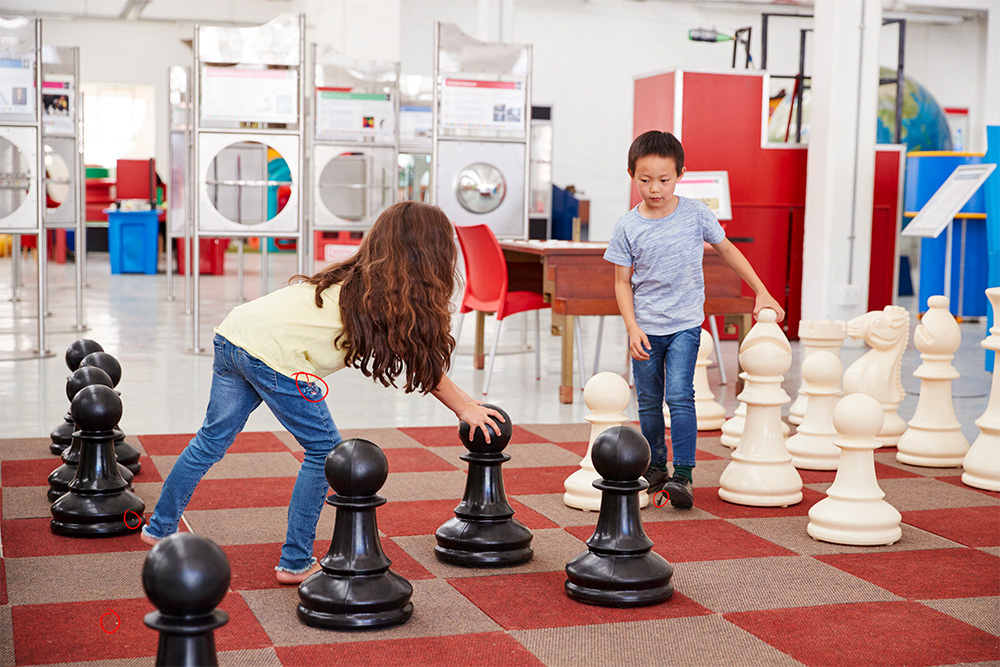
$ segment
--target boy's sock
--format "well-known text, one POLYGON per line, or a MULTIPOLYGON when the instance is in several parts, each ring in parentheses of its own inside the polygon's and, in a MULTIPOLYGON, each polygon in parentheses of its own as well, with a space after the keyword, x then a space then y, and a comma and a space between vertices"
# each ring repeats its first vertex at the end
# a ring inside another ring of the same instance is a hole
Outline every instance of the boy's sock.
POLYGON ((667 473, 669 473, 668 466, 666 460, 662 463, 654 463, 649 466, 667 473))
POLYGON ((686 478, 689 482, 693 481, 693 477, 692 473, 693 469, 693 466, 683 465, 674 465, 674 476, 681 476, 686 478))

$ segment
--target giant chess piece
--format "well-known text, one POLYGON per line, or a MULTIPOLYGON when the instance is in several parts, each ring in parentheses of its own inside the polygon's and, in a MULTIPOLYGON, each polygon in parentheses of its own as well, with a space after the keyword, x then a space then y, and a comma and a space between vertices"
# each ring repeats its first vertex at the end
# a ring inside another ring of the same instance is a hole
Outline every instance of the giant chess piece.
POLYGON ((839 435, 833 423, 833 413, 840 394, 841 362, 833 353, 821 349, 808 356, 802 364, 803 387, 800 394, 808 399, 803 420, 799 425, 795 434, 786 440, 786 447, 792 458, 792 464, 798 469, 821 470, 836 470, 840 459, 840 450, 833 444, 839 435))
POLYGON ((901 379, 901 363, 909 338, 910 313, 904 308, 890 305, 879 311, 873 311, 850 320, 847 324, 847 336, 856 339, 864 339, 871 349, 846 369, 843 378, 843 389, 845 393, 865 393, 879 401, 885 413, 885 421, 877 439, 885 446, 895 446, 907 425, 898 414, 898 407, 905 395, 901 379))
POLYGON ((738 398, 747 405, 746 421, 740 441, 720 479, 719 497, 729 502, 754 506, 786 506, 798 503, 802 498, 802 481, 785 446, 781 425, 781 406, 791 400, 781 387, 783 375, 791 365, 791 347, 776 321, 776 313, 770 309, 762 309, 757 322, 743 341, 740 351, 740 362, 746 373, 746 385, 738 398))
POLYGON ((362 439, 350 439, 339 444, 327 457, 325 464, 326 477, 334 493, 325 501, 336 508, 334 532, 329 551, 319 562, 322 569, 303 581, 298 588, 299 602, 297 609, 298 618, 307 625, 340 630, 377 628, 404 623, 413 613, 411 584, 404 578, 389 569, 391 562, 382 549, 377 528, 376 509, 387 501, 377 494, 387 479, 388 463, 383 451, 372 442, 362 439))
POLYGON ((961 376, 951 362, 961 342, 961 333, 959 325, 948 309, 949 299, 939 295, 928 298, 929 309, 923 316, 914 333, 914 344, 921 353, 922 363, 912 375, 921 381, 918 403, 907 429, 898 440, 896 457, 899 462, 911 465, 929 467, 959 467, 970 447, 954 411, 951 382, 961 376))
POLYGON ((876 437, 882 427, 885 412, 877 400, 865 394, 851 394, 841 399, 834 412, 834 423, 841 436, 835 443, 841 450, 841 457, 834 482, 827 491, 827 496, 810 508, 807 533, 815 539, 838 544, 865 546, 893 544, 901 538, 900 513, 885 501, 876 477, 874 463, 874 450, 881 446, 876 437))
POLYGON ((566 566, 565 592, 571 599, 590 604, 619 607, 631 607, 655 604, 666 600, 673 594, 672 567, 662 556, 651 551, 654 542, 644 533, 637 495, 649 486, 641 476, 651 462, 649 444, 639 432, 627 426, 616 426, 606 430, 597 437, 593 446, 593 461, 601 478, 593 484, 602 491, 602 502, 594 533, 587 541, 588 550, 574 557, 566 566))
MULTIPOLYGON (((745 425, 747 405, 737 397, 737 406, 732 417, 726 420, 722 427, 722 434, 720 438, 720 444, 730 448, 736 448, 739 444, 745 425)), ((788 424, 782 420, 780 426, 783 438, 787 438, 790 432, 790 428, 788 424)), ((747 372, 742 372, 738 375, 745 383, 747 379, 747 372)))
MULTIPOLYGON (((102 346, 95 341, 88 339, 79 339, 70 344, 65 353, 65 361, 71 373, 77 370, 82 359, 92 352, 103 351, 102 346)), ((50 447, 50 452, 55 455, 61 455, 72 443, 72 434, 76 429, 68 409, 64 418, 64 422, 55 428, 50 435, 51 442, 50 447)))
POLYGON ((145 560, 142 573, 143 588, 150 602, 158 609, 144 616, 144 624, 160 633, 155 666, 218 666, 214 631, 229 621, 228 613, 215 609, 225 596, 229 586, 231 573, 229 562, 223 550, 209 539, 193 533, 175 533, 158 542, 150 551, 145 560))
MULTIPOLYGON (((706 330, 702 329, 693 380, 695 393, 695 407, 698 431, 708 431, 720 429, 726 420, 724 407, 716 401, 710 386, 707 369, 711 363, 709 358, 714 348, 712 337, 706 330)), ((670 427, 669 407, 664 403, 663 410, 666 427, 670 427)))
MULTIPOLYGON (((584 401, 591 413, 584 418, 592 425, 587 452, 580 464, 580 468, 572 473, 564 482, 565 492, 563 498, 565 504, 570 507, 587 511, 596 511, 600 509, 602 493, 592 485, 601 477, 595 469, 592 459, 593 443, 599 434, 612 427, 626 423, 630 420, 624 413, 630 400, 631 392, 627 381, 618 374, 610 372, 601 372, 591 377, 587 382, 584 389, 584 401)), ((639 500, 641 508, 649 504, 649 496, 643 491, 639 500)))
POLYGON ((994 366, 990 397, 985 412, 974 422, 981 432, 966 455, 963 462, 964 472, 961 478, 963 483, 973 487, 993 491, 1000 491, 1000 369, 998 365, 1000 346, 1000 287, 986 289, 986 295, 992 305, 994 326, 990 329, 988 337, 980 343, 982 347, 994 351, 994 366))
MULTIPOLYGON (((821 350, 829 352, 836 356, 839 362, 840 351, 846 334, 845 322, 841 321, 819 320, 802 320, 799 325, 798 334, 803 347, 802 364, 815 352, 821 350)), ((804 372, 797 397, 789 407, 788 421, 796 426, 803 422, 810 396, 806 391, 807 383, 804 372)), ((840 378, 838 376, 837 383, 839 389, 840 378)))
POLYGON ((435 554, 438 559, 449 564, 470 567, 499 567, 519 565, 531 560, 533 553, 531 546, 532 534, 523 524, 513 518, 514 511, 506 499, 501 465, 512 458, 503 452, 512 438, 513 426, 509 416, 496 405, 484 404, 504 415, 504 422, 492 421, 490 441, 486 442, 481 430, 477 428, 470 443, 470 426, 462 421, 459 431, 461 442, 470 452, 460 456, 469 466, 463 501, 454 509, 455 517, 442 524, 435 533, 436 543, 435 554))
MULTIPOLYGON (((117 424, 115 426, 116 434, 114 439, 116 455, 119 463, 129 469, 133 474, 137 474, 141 471, 140 452, 131 445, 125 441, 125 435, 117 424)), ((104 352, 96 352, 86 356, 80 363, 81 366, 95 366, 103 369, 111 377, 115 388, 120 381, 122 373, 120 364, 115 357, 104 352)))
POLYGON ((114 426, 122 416, 122 402, 113 389, 100 385, 91 385, 80 390, 72 401, 71 412, 78 429, 73 438, 81 442, 81 455, 75 478, 69 483, 69 491, 55 501, 51 508, 51 531, 57 534, 72 537, 106 537, 136 532, 143 522, 144 502, 128 489, 126 481, 121 476, 114 452, 114 426))
MULTIPOLYGON (((49 502, 53 502, 69 491, 69 485, 76 476, 82 449, 82 441, 71 438, 71 445, 62 454, 63 464, 56 468, 48 477, 49 489, 47 495, 49 502)), ((102 385, 112 389, 112 380, 104 371, 96 367, 82 367, 73 372, 71 376, 67 378, 66 389, 67 396, 71 402, 80 390, 87 386, 96 385, 102 385)), ((133 480, 133 475, 128 469, 118 464, 119 472, 125 480, 130 490, 133 480)))

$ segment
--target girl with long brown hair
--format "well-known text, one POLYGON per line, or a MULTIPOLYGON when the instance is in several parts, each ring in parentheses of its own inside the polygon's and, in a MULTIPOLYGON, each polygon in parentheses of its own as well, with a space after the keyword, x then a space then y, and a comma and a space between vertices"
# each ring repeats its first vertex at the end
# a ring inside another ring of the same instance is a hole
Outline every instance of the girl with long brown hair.
POLYGON ((199 481, 212 465, 221 459, 252 413, 263 401, 306 451, 289 503, 287 535, 275 573, 279 583, 298 584, 319 568, 312 554, 316 526, 328 490, 323 468, 327 454, 342 440, 318 387, 295 378, 313 376, 321 378, 345 367, 353 367, 387 387, 401 381, 405 392, 430 393, 475 430, 479 428, 489 440, 488 420, 504 418, 471 398, 445 375, 455 342, 450 333, 451 296, 455 285, 456 250, 449 221, 439 208, 414 202, 402 202, 385 209, 352 257, 309 276, 294 276, 293 284, 235 308, 215 330, 213 380, 205 421, 171 469, 149 524, 142 529, 142 540, 151 545, 173 533, 199 481))

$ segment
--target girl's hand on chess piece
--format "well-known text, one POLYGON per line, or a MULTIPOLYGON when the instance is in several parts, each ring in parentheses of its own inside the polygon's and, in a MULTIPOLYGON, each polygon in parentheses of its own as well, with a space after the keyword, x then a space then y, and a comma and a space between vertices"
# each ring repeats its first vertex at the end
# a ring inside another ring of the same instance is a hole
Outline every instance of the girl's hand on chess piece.
POLYGON ((456 413, 459 419, 470 426, 469 437, 470 443, 474 438, 476 429, 480 429, 483 432, 486 442, 490 442, 490 426, 495 426, 494 421, 503 423, 505 421, 503 415, 495 409, 485 407, 482 403, 474 400, 469 400, 456 413))

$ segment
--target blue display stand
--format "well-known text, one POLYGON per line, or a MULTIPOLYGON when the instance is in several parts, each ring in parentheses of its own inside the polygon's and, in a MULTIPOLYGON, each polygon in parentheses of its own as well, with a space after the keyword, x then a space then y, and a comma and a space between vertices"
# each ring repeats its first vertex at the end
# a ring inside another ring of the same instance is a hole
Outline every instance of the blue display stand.
MULTIPOLYGON (((960 211, 959 216, 951 222, 952 244, 951 270, 949 278, 951 313, 965 317, 987 316, 988 304, 985 293, 988 273, 986 220, 964 217, 964 214, 985 214, 985 188, 981 188, 960 211)), ((935 151, 908 153, 904 197, 904 210, 908 213, 918 212, 958 166, 985 162, 984 156, 976 154, 935 151)), ((946 293, 944 273, 947 233, 942 233, 938 238, 921 240, 918 307, 921 312, 926 312, 928 297, 946 293)))
MULTIPOLYGON (((986 224, 988 267, 988 287, 995 287, 1000 286, 1000 167, 990 175, 981 189, 985 199, 985 207, 987 215, 986 224)), ((986 127, 988 148, 984 162, 1000 165, 1000 126, 990 126, 986 127)), ((985 366, 987 371, 993 371, 995 354, 987 349, 985 366)), ((992 327, 994 315, 990 310, 987 317, 987 328, 992 327)))
POLYGON ((108 242, 112 274, 133 273, 156 274, 158 254, 158 213, 154 210, 149 211, 108 211, 108 242))

